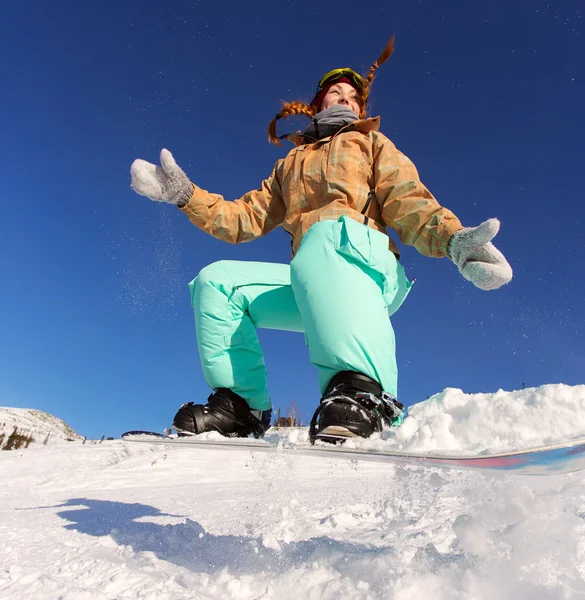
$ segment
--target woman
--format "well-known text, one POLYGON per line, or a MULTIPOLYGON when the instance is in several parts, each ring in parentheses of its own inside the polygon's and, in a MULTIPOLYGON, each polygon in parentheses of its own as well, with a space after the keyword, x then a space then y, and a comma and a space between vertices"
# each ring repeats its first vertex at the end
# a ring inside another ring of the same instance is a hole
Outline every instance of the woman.
POLYGON ((334 441, 380 432, 386 424, 400 424, 402 405, 397 402, 397 375, 394 334, 389 317, 400 307, 411 287, 399 262, 399 251, 385 231, 390 226, 406 244, 431 257, 449 256, 464 277, 483 290, 495 289, 511 280, 513 270, 491 242, 500 224, 493 218, 474 228, 464 228, 453 213, 440 205, 419 179, 415 166, 379 129, 379 117, 366 118, 367 100, 376 69, 393 53, 393 38, 365 79, 349 68, 332 70, 322 78, 312 103, 287 102, 269 125, 269 141, 290 140, 297 146, 278 162, 261 187, 232 202, 192 184, 168 150, 161 150, 161 168, 137 158, 131 169, 133 190, 152 199, 177 205, 196 226, 217 238, 233 243, 252 241, 281 225, 292 235, 292 264, 219 261, 204 268, 190 285, 200 357, 206 381, 214 391, 205 405, 191 402, 180 407, 172 425, 181 433, 192 434, 215 430, 227 436, 261 436, 270 424, 271 408, 263 356, 256 333, 256 327, 304 332, 312 364, 318 368, 321 400, 310 425, 310 440, 334 441), (276 121, 300 113, 312 118, 304 133, 276 137, 276 121))

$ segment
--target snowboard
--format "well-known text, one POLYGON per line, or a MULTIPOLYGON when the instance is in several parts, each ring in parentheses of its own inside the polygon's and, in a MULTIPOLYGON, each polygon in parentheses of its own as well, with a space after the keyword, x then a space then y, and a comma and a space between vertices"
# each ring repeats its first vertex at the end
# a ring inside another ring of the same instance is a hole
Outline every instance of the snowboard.
POLYGON ((308 456, 335 459, 358 460, 429 467, 448 468, 471 470, 509 472, 525 475, 549 475, 569 473, 585 469, 585 439, 575 440, 565 443, 522 450, 514 452, 468 456, 405 453, 362 448, 346 448, 342 445, 334 446, 310 445, 289 446, 260 439, 244 438, 209 439, 203 436, 180 437, 145 431, 129 431, 122 434, 121 439, 127 441, 154 444, 165 444, 203 449, 269 452, 290 456, 308 456))

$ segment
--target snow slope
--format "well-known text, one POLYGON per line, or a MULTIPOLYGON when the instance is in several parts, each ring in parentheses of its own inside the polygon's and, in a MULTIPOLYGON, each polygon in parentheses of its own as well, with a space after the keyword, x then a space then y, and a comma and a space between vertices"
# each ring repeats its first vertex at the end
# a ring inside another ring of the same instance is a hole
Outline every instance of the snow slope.
MULTIPOLYGON (((117 599, 360 599, 568 599, 585 597, 585 472, 539 478, 401 466, 298 456, 115 442, 36 445, 25 451, 0 452, 0 599, 96 600, 117 599)), ((454 452, 512 445, 514 430, 519 444, 539 436, 530 423, 534 405, 550 416, 550 407, 584 400, 585 386, 548 386, 508 394, 506 401, 515 418, 496 420, 482 430, 469 398, 455 390, 447 390, 416 407, 402 431, 385 435, 386 439, 369 442, 432 449, 448 446, 454 452)), ((554 441, 554 435, 584 435, 582 414, 575 414, 559 433, 557 426, 541 427, 540 441, 554 441)), ((483 398, 496 407, 505 391, 483 398)))
POLYGON ((80 440, 83 438, 78 434, 62 420, 41 410, 18 408, 0 407, 0 434, 4 433, 8 437, 12 432, 16 426, 22 434, 30 434, 34 437, 36 443, 42 443, 49 435, 48 444, 55 441, 74 440, 80 440))

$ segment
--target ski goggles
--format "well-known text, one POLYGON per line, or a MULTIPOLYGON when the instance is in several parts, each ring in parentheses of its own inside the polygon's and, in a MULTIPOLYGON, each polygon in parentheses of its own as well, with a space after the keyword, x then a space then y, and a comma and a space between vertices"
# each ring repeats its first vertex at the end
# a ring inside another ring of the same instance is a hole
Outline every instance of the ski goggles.
POLYGON ((335 82, 345 77, 351 82, 352 86, 361 91, 364 88, 365 82, 362 76, 361 76, 350 68, 338 68, 328 72, 323 76, 318 85, 317 94, 326 86, 335 82))

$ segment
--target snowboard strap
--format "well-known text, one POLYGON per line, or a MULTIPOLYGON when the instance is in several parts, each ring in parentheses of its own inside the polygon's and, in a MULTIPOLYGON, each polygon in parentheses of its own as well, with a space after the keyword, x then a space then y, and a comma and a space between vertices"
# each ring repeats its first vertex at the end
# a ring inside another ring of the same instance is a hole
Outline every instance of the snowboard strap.
POLYGON ((383 391, 380 385, 373 379, 359 372, 347 371, 341 371, 334 376, 329 383, 319 406, 312 417, 309 429, 309 442, 314 443, 317 433, 317 421, 324 408, 332 402, 346 403, 369 411, 376 423, 376 429, 381 432, 385 423, 391 426, 399 426, 402 422, 404 415, 404 405, 397 400, 393 395, 383 391))

